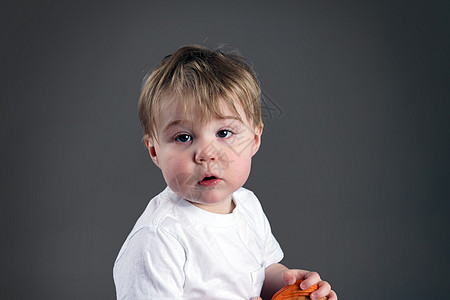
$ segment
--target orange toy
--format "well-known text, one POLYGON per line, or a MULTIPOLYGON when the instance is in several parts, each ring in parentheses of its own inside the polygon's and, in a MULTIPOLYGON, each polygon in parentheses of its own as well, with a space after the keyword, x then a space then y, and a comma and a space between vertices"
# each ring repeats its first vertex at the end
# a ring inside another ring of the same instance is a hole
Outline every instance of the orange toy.
MULTIPOLYGON (((300 289, 299 285, 302 280, 297 280, 293 285, 289 285, 284 287, 277 292, 272 298, 271 300, 310 300, 310 294, 318 289, 317 283, 307 289, 303 290, 300 289)), ((328 298, 324 297, 319 300, 324 300, 328 298)))

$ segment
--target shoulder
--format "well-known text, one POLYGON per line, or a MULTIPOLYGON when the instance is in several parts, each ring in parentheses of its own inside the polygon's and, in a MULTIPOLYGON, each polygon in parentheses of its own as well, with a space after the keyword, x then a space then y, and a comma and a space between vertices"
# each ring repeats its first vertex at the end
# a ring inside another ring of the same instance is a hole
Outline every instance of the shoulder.
POLYGON ((181 227, 176 225, 179 221, 177 206, 173 204, 173 200, 166 189, 152 199, 150 201, 144 211, 139 218, 123 244, 116 261, 118 261, 126 254, 131 257, 145 256, 147 252, 163 251, 168 248, 183 252, 183 248, 176 233, 176 228, 181 227))
POLYGON ((250 190, 243 187, 242 187, 233 193, 233 195, 234 199, 240 203, 241 205, 249 207, 249 206, 260 207, 261 207, 260 201, 253 191, 250 190))
POLYGON ((243 187, 241 187, 233 193, 233 197, 236 199, 241 200, 246 200, 252 202, 252 203, 256 201, 257 202, 259 203, 259 201, 254 192, 250 190, 243 187))
POLYGON ((233 195, 234 201, 235 199, 237 205, 242 212, 253 216, 264 215, 263 209, 259 200, 256 195, 252 191, 242 187, 236 191, 233 195))
POLYGON ((145 228, 148 230, 151 229, 155 230, 162 227, 165 223, 175 221, 177 220, 177 213, 178 206, 175 204, 177 200, 175 195, 168 187, 159 194, 150 200, 147 206, 141 215, 138 219, 133 229, 130 234, 131 235, 138 232, 145 228))
POLYGON ((180 223, 180 206, 176 205, 176 201, 179 201, 174 193, 170 189, 166 188, 165 190, 150 200, 146 208, 136 222, 133 228, 129 234, 125 242, 125 245, 132 241, 135 243, 143 243, 148 242, 148 239, 159 239, 164 236, 173 236, 175 239, 175 234, 174 229, 176 224, 180 223))

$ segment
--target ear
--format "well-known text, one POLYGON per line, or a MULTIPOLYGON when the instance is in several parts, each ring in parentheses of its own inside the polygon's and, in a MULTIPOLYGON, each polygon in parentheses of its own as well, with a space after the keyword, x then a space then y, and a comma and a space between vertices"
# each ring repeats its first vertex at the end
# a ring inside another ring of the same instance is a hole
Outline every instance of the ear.
POLYGON ((155 142, 154 138, 153 138, 148 135, 146 135, 144 136, 145 144, 149 152, 151 158, 155 165, 159 167, 159 162, 157 153, 155 145, 155 142))
POLYGON ((260 126, 255 128, 254 136, 254 140, 252 152, 252 156, 256 154, 259 149, 259 148, 261 144, 261 137, 263 130, 263 125, 262 122, 260 126))

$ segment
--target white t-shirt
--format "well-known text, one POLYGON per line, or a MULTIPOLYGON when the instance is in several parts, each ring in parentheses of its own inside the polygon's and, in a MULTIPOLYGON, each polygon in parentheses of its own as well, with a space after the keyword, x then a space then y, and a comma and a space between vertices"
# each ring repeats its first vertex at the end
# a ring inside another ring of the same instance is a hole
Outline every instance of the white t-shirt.
POLYGON ((256 196, 249 190, 241 188, 232 195, 236 206, 231 214, 215 214, 204 210, 178 197, 168 186, 164 191, 151 200, 124 243, 114 265, 114 279, 118 299, 131 299, 135 300, 152 299, 246 299, 259 296, 263 285, 265 267, 278 262, 283 258, 283 253, 278 243, 272 234, 269 223, 256 196))

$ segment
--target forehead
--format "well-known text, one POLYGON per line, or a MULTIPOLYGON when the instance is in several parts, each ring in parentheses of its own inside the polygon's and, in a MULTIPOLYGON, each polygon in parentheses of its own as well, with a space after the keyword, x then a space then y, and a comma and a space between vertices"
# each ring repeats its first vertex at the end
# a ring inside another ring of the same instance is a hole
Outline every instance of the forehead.
POLYGON ((214 119, 236 119, 242 121, 245 119, 245 114, 241 105, 237 102, 233 102, 233 106, 224 100, 218 100, 214 106, 203 106, 194 99, 190 97, 181 97, 171 96, 169 97, 164 97, 161 102, 157 116, 157 126, 159 127, 171 122, 174 120, 181 120, 198 123, 199 122, 208 122, 214 119))

